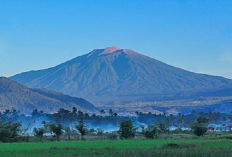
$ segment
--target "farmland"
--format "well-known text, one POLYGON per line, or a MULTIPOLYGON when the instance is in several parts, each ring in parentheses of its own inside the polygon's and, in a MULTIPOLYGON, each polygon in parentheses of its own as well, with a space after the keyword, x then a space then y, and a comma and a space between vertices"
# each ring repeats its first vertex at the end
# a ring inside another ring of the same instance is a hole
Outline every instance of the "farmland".
POLYGON ((151 157, 156 156, 177 157, 204 157, 219 157, 217 156, 223 157, 232 156, 232 139, 206 139, 201 138, 197 139, 171 139, 165 140, 161 139, 157 140, 116 140, 112 141, 108 140, 96 141, 73 141, 51 142, 25 143, 0 143, 0 157, 9 157, 40 156, 44 157, 51 156, 71 156, 69 157, 78 156, 90 157, 97 156, 117 156, 121 157, 125 156, 142 156, 151 157))

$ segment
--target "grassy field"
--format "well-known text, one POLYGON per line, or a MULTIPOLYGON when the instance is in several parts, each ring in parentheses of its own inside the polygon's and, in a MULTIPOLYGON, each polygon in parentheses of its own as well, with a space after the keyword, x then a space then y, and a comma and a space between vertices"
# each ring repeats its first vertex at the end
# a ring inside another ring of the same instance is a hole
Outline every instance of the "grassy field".
POLYGON ((45 157, 52 156, 66 156, 70 157, 75 156, 82 156, 86 157, 103 156, 107 157, 116 156, 120 157, 137 156, 156 157, 154 156, 177 157, 205 157, 209 156, 216 157, 232 157, 232 140, 220 139, 215 140, 197 139, 190 139, 186 140, 180 139, 182 140, 128 140, 106 141, 71 141, 55 142, 33 143, 0 143, 0 156, 3 157, 19 156, 23 157, 30 156, 41 156, 45 157))

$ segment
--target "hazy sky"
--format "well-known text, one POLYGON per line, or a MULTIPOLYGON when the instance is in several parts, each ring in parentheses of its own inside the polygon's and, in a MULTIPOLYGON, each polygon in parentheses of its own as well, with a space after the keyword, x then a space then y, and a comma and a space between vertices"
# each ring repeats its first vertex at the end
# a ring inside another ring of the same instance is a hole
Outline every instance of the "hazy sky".
POLYGON ((89 52, 93 49, 106 47, 115 45, 121 48, 128 48, 175 66, 192 71, 222 76, 232 78, 232 0, 0 0, 0 76, 10 76, 25 71, 47 68, 58 64, 78 56, 89 52))

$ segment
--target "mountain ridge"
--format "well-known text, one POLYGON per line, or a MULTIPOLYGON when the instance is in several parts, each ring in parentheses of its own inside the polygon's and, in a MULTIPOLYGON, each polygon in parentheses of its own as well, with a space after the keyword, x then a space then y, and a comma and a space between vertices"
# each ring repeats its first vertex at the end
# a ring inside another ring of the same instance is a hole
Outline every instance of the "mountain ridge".
POLYGON ((72 107, 75 107, 80 110, 91 112, 97 111, 98 109, 88 102, 86 100, 65 95, 61 93, 56 92, 45 89, 35 89, 29 88, 14 81, 4 77, 0 77, 0 110, 2 111, 13 108, 17 110, 20 110, 21 113, 30 114, 33 109, 43 110, 43 111, 48 113, 55 112, 60 108, 70 109, 71 111, 72 107))

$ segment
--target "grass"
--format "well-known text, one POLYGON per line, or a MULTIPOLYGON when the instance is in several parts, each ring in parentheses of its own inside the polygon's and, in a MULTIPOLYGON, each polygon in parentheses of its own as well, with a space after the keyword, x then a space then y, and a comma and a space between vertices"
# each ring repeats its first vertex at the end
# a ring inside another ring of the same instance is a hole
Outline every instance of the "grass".
POLYGON ((86 156, 90 157, 99 156, 116 156, 120 157, 141 156, 151 157, 156 156, 177 157, 186 157, 190 156, 197 157, 206 157, 210 156, 215 157, 226 157, 232 156, 232 150, 230 149, 232 146, 232 140, 222 139, 188 139, 186 140, 182 139, 177 140, 134 140, 100 141, 71 141, 55 142, 33 143, 0 143, 0 157, 13 157, 40 156, 44 157, 53 156, 86 156))

